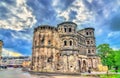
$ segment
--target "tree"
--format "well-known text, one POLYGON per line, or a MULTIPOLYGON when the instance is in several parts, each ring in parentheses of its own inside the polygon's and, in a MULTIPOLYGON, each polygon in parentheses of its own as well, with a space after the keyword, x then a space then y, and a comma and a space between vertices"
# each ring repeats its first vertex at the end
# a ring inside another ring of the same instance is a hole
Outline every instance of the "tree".
POLYGON ((115 66, 120 66, 120 50, 116 50, 114 51, 115 55, 114 57, 115 61, 115 66))
POLYGON ((102 44, 97 47, 98 54, 101 58, 102 63, 103 65, 107 65, 109 69, 112 67, 114 61, 113 56, 114 58, 114 53, 112 49, 110 48, 109 44, 102 44))

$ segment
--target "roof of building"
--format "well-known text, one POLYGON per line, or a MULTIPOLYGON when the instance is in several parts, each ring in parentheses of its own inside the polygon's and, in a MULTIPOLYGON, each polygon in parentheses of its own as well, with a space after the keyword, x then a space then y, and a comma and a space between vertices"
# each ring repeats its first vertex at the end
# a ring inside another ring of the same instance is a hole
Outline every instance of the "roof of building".
POLYGON ((91 27, 87 27, 86 29, 85 27, 85 30, 90 29, 94 30, 95 29, 91 27))
POLYGON ((86 27, 88 28, 81 29, 77 31, 77 32, 90 29, 95 30, 95 29, 91 27, 86 27))
POLYGON ((59 24, 58 25, 59 28, 59 25, 66 24, 75 24, 77 27, 77 24, 73 22, 67 21, 65 22, 63 22, 59 24))
POLYGON ((3 42, 1 39, 0 42, 3 42))

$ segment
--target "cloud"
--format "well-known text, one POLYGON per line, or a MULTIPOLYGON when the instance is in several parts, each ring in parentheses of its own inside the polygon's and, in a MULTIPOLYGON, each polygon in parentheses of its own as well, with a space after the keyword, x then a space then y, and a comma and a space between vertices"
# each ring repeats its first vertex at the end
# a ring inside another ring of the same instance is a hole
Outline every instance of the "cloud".
POLYGON ((63 0, 65 1, 57 0, 52 0, 52 6, 56 9, 58 9, 62 11, 63 10, 65 10, 69 8, 75 0, 63 0))
POLYGON ((83 2, 82 0, 76 0, 69 6, 69 8, 67 8, 66 10, 63 10, 63 11, 59 11, 59 9, 55 9, 58 10, 58 11, 55 12, 58 12, 58 17, 61 17, 64 18, 64 20, 68 21, 70 20, 78 24, 81 24, 82 22, 89 21, 89 20, 93 20, 94 17, 93 17, 93 14, 92 11, 89 11, 83 2), (74 12, 75 14, 72 14, 71 12, 74 12), (72 15, 73 17, 71 18, 72 15), (74 15, 74 16, 73 15, 74 15), (74 18, 73 18, 74 17, 74 18))
POLYGON ((29 28, 33 26, 36 22, 35 16, 32 14, 32 10, 31 8, 27 6, 26 1, 27 0, 20 0, 10 1, 12 2, 8 1, 10 2, 3 0, 0 2, 0 11, 1 9, 0 16, 0 28, 9 29, 13 30, 17 30, 17 31, 29 28))
POLYGON ((120 32, 118 31, 114 32, 116 31, 111 31, 113 32, 109 32, 106 38, 107 42, 111 45, 112 48, 116 49, 120 49, 120 43, 119 45, 120 41, 119 39, 120 37, 120 33, 119 35, 120 32))
POLYGON ((118 31, 116 32, 111 32, 108 34, 108 38, 118 37, 120 34, 120 32, 118 31))
POLYGON ((97 29, 95 33, 97 36, 100 35, 104 34, 103 33, 103 30, 101 29, 97 29))
POLYGON ((31 30, 22 31, 18 31, 7 29, 8 30, 4 29, 0 29, 0 39, 3 40, 4 44, 4 46, 2 47, 6 48, 10 49, 8 48, 15 50, 13 51, 20 52, 21 54, 25 54, 28 55, 26 54, 30 55, 32 50, 32 34, 31 30))
POLYGON ((15 57, 19 56, 23 56, 21 53, 14 51, 10 49, 3 48, 2 53, 2 55, 3 57, 8 56, 15 56, 15 57))
POLYGON ((18 32, 14 32, 16 33, 11 33, 12 38, 17 39, 25 40, 31 42, 32 40, 32 34, 28 33, 18 32))

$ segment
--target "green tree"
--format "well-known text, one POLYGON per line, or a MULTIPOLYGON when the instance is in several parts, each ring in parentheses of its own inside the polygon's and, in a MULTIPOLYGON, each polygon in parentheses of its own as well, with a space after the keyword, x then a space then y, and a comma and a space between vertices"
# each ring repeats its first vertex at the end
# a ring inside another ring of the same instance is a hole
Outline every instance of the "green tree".
POLYGON ((107 65, 110 70, 111 68, 112 67, 120 67, 120 50, 114 50, 111 48, 110 48, 109 44, 102 44, 97 47, 98 54, 100 57, 103 65, 107 65))
POLYGON ((107 65, 109 69, 112 67, 114 60, 113 56, 114 58, 114 53, 112 49, 110 48, 109 44, 102 44, 97 47, 98 54, 101 58, 102 62, 103 65, 107 65))
POLYGON ((115 62, 115 66, 120 66, 120 50, 116 50, 114 51, 115 55, 114 57, 115 61, 114 64, 115 62))

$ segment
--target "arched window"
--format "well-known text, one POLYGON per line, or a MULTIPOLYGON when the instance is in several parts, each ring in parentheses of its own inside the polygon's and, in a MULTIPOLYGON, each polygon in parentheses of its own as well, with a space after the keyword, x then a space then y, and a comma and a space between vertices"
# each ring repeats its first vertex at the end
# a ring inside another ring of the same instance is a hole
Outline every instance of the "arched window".
POLYGON ((70 46, 72 46, 72 41, 70 41, 70 46))
POLYGON ((45 36, 44 35, 41 41, 41 45, 45 44, 44 43, 45 36))
POLYGON ((87 44, 90 44, 89 40, 88 42, 87 40, 87 44))
POLYGON ((93 44, 93 41, 91 41, 91 44, 93 44))
POLYGON ((39 33, 39 38, 41 38, 41 35, 39 33))
POLYGON ((89 51, 88 49, 88 53, 91 53, 90 49, 89 51))
POLYGON ((92 35, 92 32, 90 32, 90 35, 92 35))
POLYGON ((69 28, 69 32, 72 32, 72 30, 73 29, 69 28))
POLYGON ((67 32, 67 28, 64 28, 64 32, 67 32))
POLYGON ((48 41, 48 45, 51 45, 51 41, 49 39, 48 41))
POLYGON ((67 41, 64 41, 64 46, 67 46, 67 41))
POLYGON ((86 35, 88 35, 88 32, 86 32, 86 35))

